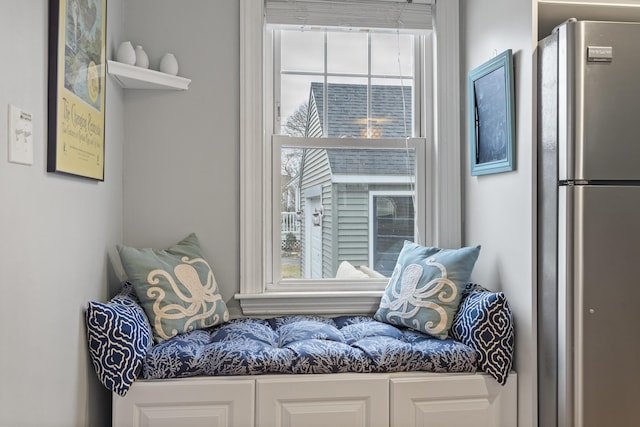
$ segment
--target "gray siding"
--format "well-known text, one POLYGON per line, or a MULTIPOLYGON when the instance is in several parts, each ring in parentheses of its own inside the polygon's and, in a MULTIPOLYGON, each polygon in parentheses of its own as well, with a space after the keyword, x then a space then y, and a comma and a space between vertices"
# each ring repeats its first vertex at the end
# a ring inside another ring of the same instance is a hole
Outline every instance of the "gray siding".
POLYGON ((356 266, 370 264, 369 253, 370 248, 369 233, 370 224, 369 195, 370 191, 410 191, 412 186, 401 184, 374 184, 370 185, 362 184, 334 184, 335 206, 336 215, 334 227, 335 232, 333 240, 336 244, 332 256, 334 264, 333 269, 334 275, 341 261, 348 261, 356 266))
POLYGON ((323 205, 325 210, 323 220, 323 277, 327 278, 331 278, 335 277, 335 270, 333 266, 333 256, 332 256, 336 243, 332 237, 334 233, 333 231, 335 227, 334 221, 333 198, 333 186, 329 184, 324 186, 322 190, 323 205))
POLYGON ((305 149, 303 156, 303 169, 301 172, 301 184, 300 182, 301 191, 307 190, 315 186, 329 183, 331 180, 331 175, 326 150, 324 149, 305 149))
MULTIPOLYGON (((301 174, 300 191, 300 202, 303 213, 303 217, 306 218, 306 199, 309 195, 309 191, 321 185, 322 191, 322 203, 325 210, 322 224, 323 240, 323 277, 332 277, 326 274, 331 265, 329 254, 331 253, 331 229, 332 225, 331 216, 331 176, 327 154, 325 149, 308 149, 304 150, 301 174)), ((301 224, 301 254, 300 263, 303 276, 306 269, 306 232, 306 222, 304 219, 301 224)))
POLYGON ((369 239, 369 186, 360 184, 334 184, 337 201, 336 245, 334 273, 342 261, 348 261, 356 266, 363 265, 368 265, 369 239))

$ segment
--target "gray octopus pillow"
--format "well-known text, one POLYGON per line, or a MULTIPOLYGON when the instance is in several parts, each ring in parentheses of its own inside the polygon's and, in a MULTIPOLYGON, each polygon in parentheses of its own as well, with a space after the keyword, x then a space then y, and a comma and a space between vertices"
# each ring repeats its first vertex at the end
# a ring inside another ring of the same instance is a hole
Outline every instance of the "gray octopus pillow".
POLYGON ((229 317, 227 307, 220 294, 212 269, 204 258, 196 234, 191 234, 180 242, 169 248, 162 250, 147 248, 140 249, 119 245, 117 247, 124 269, 151 324, 155 341, 159 343, 179 334, 196 329, 207 328, 228 321, 229 317))
POLYGON ((413 242, 405 241, 393 272, 374 317, 377 320, 395 325, 404 326, 420 331, 440 339, 446 339, 459 306, 463 290, 469 282, 472 271, 480 251, 480 246, 455 249, 444 249, 432 247, 424 247, 413 242))

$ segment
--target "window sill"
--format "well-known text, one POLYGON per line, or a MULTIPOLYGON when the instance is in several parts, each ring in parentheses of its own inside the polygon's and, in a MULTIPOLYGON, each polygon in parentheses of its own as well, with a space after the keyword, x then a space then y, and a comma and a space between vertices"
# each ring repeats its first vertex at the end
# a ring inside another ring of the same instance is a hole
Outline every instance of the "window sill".
POLYGON ((236 294, 235 299, 239 300, 244 315, 266 315, 275 316, 279 315, 300 314, 340 315, 355 314, 372 315, 378 308, 383 291, 349 291, 345 292, 278 292, 247 294, 236 294))

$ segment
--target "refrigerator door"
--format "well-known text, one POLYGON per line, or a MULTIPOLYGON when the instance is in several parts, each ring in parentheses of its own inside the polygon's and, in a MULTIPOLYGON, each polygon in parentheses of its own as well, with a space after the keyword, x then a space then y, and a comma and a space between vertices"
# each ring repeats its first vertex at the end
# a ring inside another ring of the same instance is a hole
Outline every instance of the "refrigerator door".
POLYGON ((538 49, 538 162, 537 217, 538 293, 537 298, 538 314, 537 318, 538 340, 538 426, 556 426, 558 401, 557 388, 557 299, 557 268, 558 168, 557 140, 558 134, 558 41, 557 32, 540 42, 538 49))
POLYGON ((567 389, 568 402, 574 401, 565 411, 574 420, 559 425, 590 427, 612 426, 621 427, 640 426, 640 326, 640 186, 570 186, 560 191, 566 191, 570 217, 566 227, 567 257, 567 269, 562 268, 561 293, 565 293, 566 312, 560 314, 560 325, 573 325, 573 332, 559 331, 559 335, 573 342, 560 343, 570 375, 560 378, 559 390, 567 389))
POLYGON ((640 169, 637 164, 640 157, 640 113, 638 107, 640 93, 640 23, 625 23, 578 21, 561 26, 559 31, 560 43, 559 55, 560 109, 559 125, 563 128, 560 137, 560 180, 640 180, 640 169))

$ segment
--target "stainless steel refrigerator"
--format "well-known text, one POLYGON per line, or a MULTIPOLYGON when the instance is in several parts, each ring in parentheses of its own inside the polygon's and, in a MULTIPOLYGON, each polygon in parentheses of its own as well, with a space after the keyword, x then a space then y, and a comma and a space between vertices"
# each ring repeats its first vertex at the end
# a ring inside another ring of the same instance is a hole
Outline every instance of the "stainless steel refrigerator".
POLYGON ((539 427, 640 427, 640 23, 619 23, 570 20, 556 28, 552 34, 540 42, 538 48, 538 299, 539 427))

